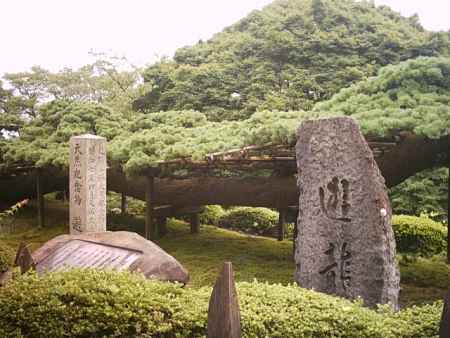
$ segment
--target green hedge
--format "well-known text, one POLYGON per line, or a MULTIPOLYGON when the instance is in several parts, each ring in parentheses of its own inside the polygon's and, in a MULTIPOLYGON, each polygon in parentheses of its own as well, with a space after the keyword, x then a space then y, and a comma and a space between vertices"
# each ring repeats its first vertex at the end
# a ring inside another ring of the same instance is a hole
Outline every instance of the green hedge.
POLYGON ((207 205, 202 213, 199 214, 201 224, 216 225, 220 224, 219 223, 220 218, 226 213, 224 209, 219 205, 207 205))
POLYGON ((394 232, 397 246, 397 252, 416 254, 424 256, 430 256, 443 252, 447 247, 447 229, 442 224, 425 217, 420 217, 400 215, 393 217, 392 222, 394 232))
MULTIPOLYGON (((211 288, 191 289, 169 283, 151 282, 136 274, 86 270, 49 274, 40 279, 33 273, 23 275, 0 289, 0 337, 196 337, 205 337, 207 324, 207 309, 211 288)), ((426 337, 437 337, 438 325, 442 309, 442 302, 420 307, 413 307, 394 314, 385 306, 375 311, 362 307, 360 303, 329 296, 295 286, 272 285, 255 282, 237 284, 241 312, 243 337, 375 337, 379 338, 426 337)))
POLYGON ((7 271, 10 265, 11 265, 15 255, 13 249, 6 245, 0 241, 0 273, 7 271))
POLYGON ((224 228, 237 230, 242 232, 260 235, 266 234, 272 228, 276 226, 278 221, 278 213, 270 209, 265 208, 243 207, 237 207, 229 210, 219 219, 219 226, 224 228))
POLYGON ((433 288, 437 288, 445 290, 450 287, 450 268, 447 263, 447 259, 446 255, 437 255, 430 258, 416 257, 412 260, 407 257, 403 257, 399 260, 401 280, 402 283, 414 285, 414 287, 433 288))

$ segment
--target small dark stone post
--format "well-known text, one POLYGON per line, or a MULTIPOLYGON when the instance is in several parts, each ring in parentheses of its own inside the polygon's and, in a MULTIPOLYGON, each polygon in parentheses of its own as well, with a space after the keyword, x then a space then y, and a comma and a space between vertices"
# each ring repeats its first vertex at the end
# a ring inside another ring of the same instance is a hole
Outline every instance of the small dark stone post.
POLYGON ((41 169, 37 169, 36 172, 36 186, 37 206, 37 210, 38 216, 37 214, 38 222, 38 227, 44 227, 45 223, 45 215, 44 217, 45 209, 45 203, 43 191, 43 184, 42 180, 41 169))
POLYGON ((232 264, 231 262, 225 262, 213 289, 209 304, 208 315, 208 338, 241 338, 240 319, 240 313, 237 293, 235 286, 232 264))
POLYGON ((32 257, 27 245, 25 243, 21 243, 19 246, 16 256, 14 264, 15 266, 19 266, 22 274, 23 274, 30 270, 35 268, 35 264, 32 257))
POLYGON ((200 225, 199 214, 197 213, 195 213, 190 215, 190 222, 191 234, 198 234, 199 232, 200 225))
POLYGON ((440 325, 440 331, 439 329, 440 338, 450 338, 450 289, 449 289, 444 305, 444 307, 440 325))

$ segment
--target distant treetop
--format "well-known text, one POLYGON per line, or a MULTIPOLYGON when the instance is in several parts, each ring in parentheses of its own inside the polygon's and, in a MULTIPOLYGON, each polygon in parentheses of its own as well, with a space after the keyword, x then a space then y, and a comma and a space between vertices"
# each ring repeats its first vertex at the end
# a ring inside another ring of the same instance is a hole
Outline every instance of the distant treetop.
POLYGON ((366 78, 375 75, 380 67, 420 56, 448 56, 450 49, 449 33, 443 32, 428 32, 423 29, 416 16, 406 18, 384 6, 377 7, 370 1, 336 0, 279 0, 259 11, 255 11, 235 24, 225 29, 206 42, 178 49, 173 60, 163 60, 147 68, 143 76, 150 89, 147 94, 134 102, 134 107, 147 112, 154 112, 170 110, 196 110, 205 113, 210 120, 245 119, 257 110, 310 110, 316 102, 327 100, 341 89, 366 78))

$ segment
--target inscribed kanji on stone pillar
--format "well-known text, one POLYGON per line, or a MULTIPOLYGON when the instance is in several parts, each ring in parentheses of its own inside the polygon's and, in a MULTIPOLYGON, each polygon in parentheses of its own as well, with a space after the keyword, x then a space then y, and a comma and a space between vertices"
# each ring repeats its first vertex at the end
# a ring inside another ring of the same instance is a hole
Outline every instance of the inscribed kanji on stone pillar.
POLYGON ((395 259, 395 243, 391 223, 391 209, 385 185, 372 153, 354 120, 346 117, 305 121, 299 128, 296 150, 298 171, 299 201, 298 234, 296 241, 296 280, 303 287, 352 299, 361 296, 367 306, 373 306, 378 303, 391 303, 395 309, 398 305, 399 274, 395 259))
POLYGON ((70 138, 70 234, 77 234, 87 232, 95 232, 106 231, 106 139, 95 135, 81 135, 70 138))

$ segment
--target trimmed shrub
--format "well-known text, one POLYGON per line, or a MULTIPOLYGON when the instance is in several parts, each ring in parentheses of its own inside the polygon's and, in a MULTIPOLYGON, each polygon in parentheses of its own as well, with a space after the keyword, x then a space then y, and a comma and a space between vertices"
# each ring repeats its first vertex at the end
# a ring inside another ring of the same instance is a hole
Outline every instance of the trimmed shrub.
POLYGON ((241 207, 238 207, 231 209, 222 216, 219 220, 219 226, 225 228, 232 229, 252 234, 262 235, 268 232, 271 228, 276 226, 278 221, 278 212, 265 208, 241 207))
MULTIPOLYGON (((114 192, 108 191, 107 196, 107 206, 109 214, 121 214, 121 194, 119 194, 114 192)), ((145 202, 134 198, 130 196, 127 196, 127 214, 138 215, 143 215, 145 212, 145 202)))
POLYGON ((14 260, 14 253, 13 249, 6 245, 0 241, 0 273, 2 273, 8 270, 9 267, 12 263, 13 258, 14 260))
POLYGON ((450 269, 447 263, 447 259, 446 255, 439 255, 429 258, 418 257, 414 256, 412 260, 407 257, 402 257, 399 262, 400 268, 401 282, 414 285, 416 287, 433 288, 448 289, 450 286, 450 269))
MULTIPOLYGON (((0 337, 168 337, 205 337, 207 325, 207 311, 211 288, 192 289, 173 284, 146 280, 140 275, 123 272, 119 273, 89 270, 74 270, 63 273, 51 273, 40 279, 35 273, 26 274, 12 281, 0 290, 0 337)), ((237 284, 241 313, 242 337, 365 337, 388 338, 437 337, 438 325, 442 309, 442 302, 422 307, 414 307, 395 314, 385 306, 375 311, 362 307, 360 301, 353 302, 293 286, 272 285, 254 282, 237 284)))
POLYGON ((202 213, 199 214, 201 224, 216 225, 216 227, 219 223, 220 218, 225 214, 225 210, 219 205, 207 205, 202 213))
POLYGON ((440 253, 446 249, 447 245, 447 229, 442 224, 425 217, 420 217, 401 215, 393 216, 392 223, 398 252, 414 254, 418 254, 424 256, 431 256, 440 253))

